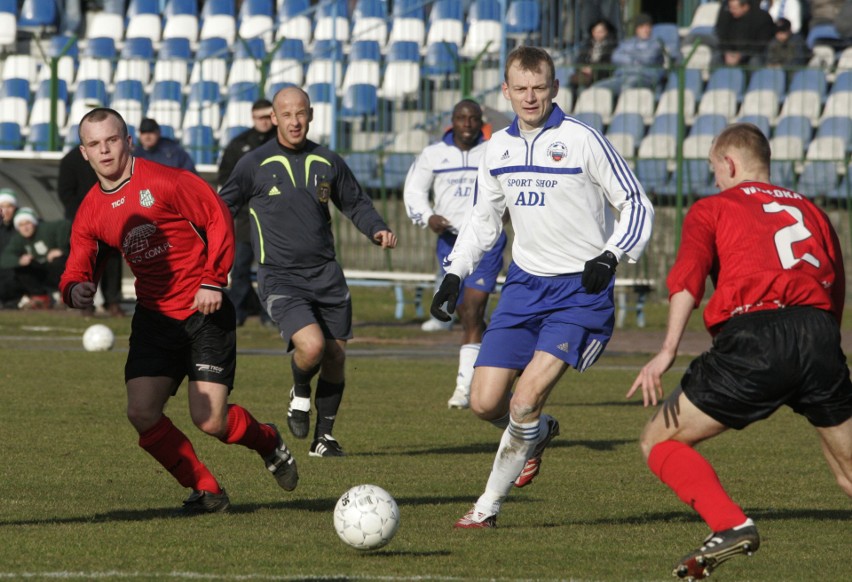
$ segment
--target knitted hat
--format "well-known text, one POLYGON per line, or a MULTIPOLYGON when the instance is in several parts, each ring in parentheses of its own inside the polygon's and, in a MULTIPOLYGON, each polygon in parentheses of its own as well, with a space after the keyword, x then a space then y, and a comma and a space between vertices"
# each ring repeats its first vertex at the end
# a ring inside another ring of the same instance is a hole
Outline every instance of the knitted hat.
POLYGON ((17 207, 17 199, 14 191, 8 188, 2 188, 0 191, 0 204, 6 203, 17 207))
POLYGON ((28 221, 37 226, 39 221, 36 212, 31 208, 25 207, 19 209, 15 214, 13 220, 13 224, 17 230, 22 222, 28 221))

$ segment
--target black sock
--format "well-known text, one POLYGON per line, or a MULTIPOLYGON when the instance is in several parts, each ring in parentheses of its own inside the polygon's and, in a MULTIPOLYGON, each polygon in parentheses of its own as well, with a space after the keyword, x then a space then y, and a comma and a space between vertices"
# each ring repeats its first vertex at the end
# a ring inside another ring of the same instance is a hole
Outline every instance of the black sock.
POLYGON ((311 387, 310 383, 313 377, 316 375, 320 368, 319 364, 310 370, 306 371, 299 368, 295 363, 294 359, 291 359, 291 366, 294 382, 294 392, 296 397, 309 398, 311 397, 311 387))
POLYGON ((345 382, 336 384, 325 381, 321 376, 318 381, 315 402, 317 413, 317 420, 315 428, 315 439, 326 434, 331 435, 336 416, 342 400, 345 382))

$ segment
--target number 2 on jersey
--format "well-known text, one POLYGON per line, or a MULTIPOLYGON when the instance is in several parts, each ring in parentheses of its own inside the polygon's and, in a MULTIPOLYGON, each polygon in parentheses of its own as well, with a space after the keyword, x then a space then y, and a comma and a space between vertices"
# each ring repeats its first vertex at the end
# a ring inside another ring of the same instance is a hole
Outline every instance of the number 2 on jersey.
POLYGON ((764 212, 770 213, 786 212, 795 219, 797 223, 781 228, 775 233, 774 240, 777 252, 783 268, 790 269, 802 260, 817 268, 820 266, 820 261, 811 254, 806 252, 800 257, 795 256, 793 249, 794 243, 803 241, 813 236, 804 223, 802 211, 794 206, 784 205, 774 201, 763 205, 764 212))

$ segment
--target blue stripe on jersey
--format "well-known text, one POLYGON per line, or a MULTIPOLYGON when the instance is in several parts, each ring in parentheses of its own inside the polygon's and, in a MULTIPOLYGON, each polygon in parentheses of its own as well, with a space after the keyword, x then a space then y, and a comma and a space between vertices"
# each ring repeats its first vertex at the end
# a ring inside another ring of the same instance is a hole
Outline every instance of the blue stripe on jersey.
POLYGON ((565 120, 585 128, 590 131, 601 146, 613 171, 619 183, 626 192, 628 202, 634 209, 626 234, 615 245, 625 251, 631 250, 640 240, 647 210, 638 198, 639 187, 636 177, 630 170, 626 162, 609 141, 604 138, 598 131, 574 118, 566 116, 565 120))
POLYGON ((490 175, 495 176, 508 173, 523 172, 529 172, 545 174, 578 174, 583 173, 583 169, 579 167, 565 168, 552 168, 533 165, 521 165, 519 166, 509 166, 492 170, 490 170, 490 175))
POLYGON ((469 171, 476 171, 479 169, 476 167, 463 166, 459 167, 444 169, 439 169, 433 170, 433 174, 438 174, 454 172, 469 171))

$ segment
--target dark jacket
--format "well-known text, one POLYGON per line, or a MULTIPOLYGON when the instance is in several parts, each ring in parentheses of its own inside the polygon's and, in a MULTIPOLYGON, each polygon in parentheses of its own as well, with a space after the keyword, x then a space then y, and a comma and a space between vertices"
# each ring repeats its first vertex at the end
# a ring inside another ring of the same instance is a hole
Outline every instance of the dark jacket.
POLYGON ((774 36, 776 27, 769 13, 759 8, 758 3, 755 1, 749 10, 739 18, 734 18, 729 10, 723 8, 719 12, 715 30, 719 43, 719 50, 723 52, 740 52, 743 56, 742 64, 758 64, 764 60, 767 46, 774 36))
POLYGON ((193 160, 177 141, 170 138, 161 136, 153 149, 145 150, 142 146, 137 144, 133 151, 133 155, 138 158, 145 159, 176 168, 181 168, 197 174, 193 160))
POLYGON ((83 199, 88 192, 97 182, 97 177, 89 162, 83 156, 78 147, 73 147, 62 159, 59 166, 58 187, 58 196, 65 209, 65 218, 72 221, 83 199))

